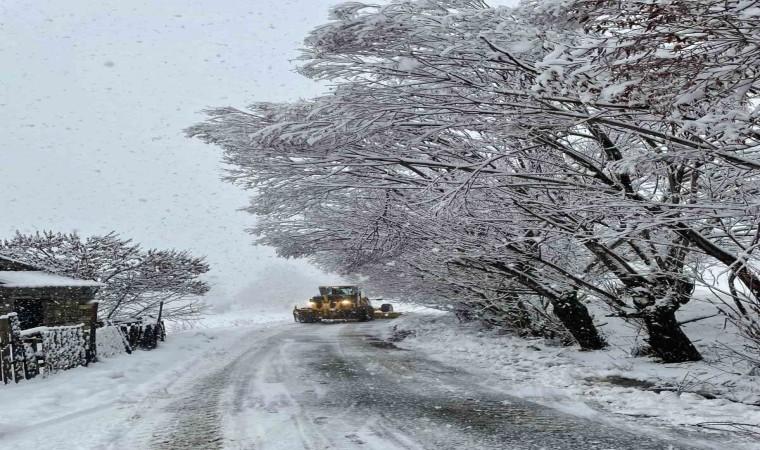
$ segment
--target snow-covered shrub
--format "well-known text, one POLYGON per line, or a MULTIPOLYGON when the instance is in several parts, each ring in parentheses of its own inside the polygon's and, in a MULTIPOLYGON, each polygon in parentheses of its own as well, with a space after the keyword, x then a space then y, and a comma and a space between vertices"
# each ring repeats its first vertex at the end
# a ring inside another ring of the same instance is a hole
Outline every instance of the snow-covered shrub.
POLYGON ((97 329, 96 334, 97 356, 100 358, 109 358, 126 352, 127 344, 126 339, 118 326, 106 326, 97 329))

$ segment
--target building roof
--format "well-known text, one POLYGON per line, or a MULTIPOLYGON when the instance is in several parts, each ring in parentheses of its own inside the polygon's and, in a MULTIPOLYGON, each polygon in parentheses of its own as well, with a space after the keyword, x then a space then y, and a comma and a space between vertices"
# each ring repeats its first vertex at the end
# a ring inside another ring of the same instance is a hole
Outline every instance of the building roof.
POLYGON ((0 254, 0 271, 15 271, 20 270, 24 271, 35 270, 41 270, 41 268, 31 265, 9 257, 4 255, 0 254))
POLYGON ((88 280, 82 280, 41 271, 0 271, 0 288, 31 288, 54 287, 99 287, 106 286, 102 283, 88 280))

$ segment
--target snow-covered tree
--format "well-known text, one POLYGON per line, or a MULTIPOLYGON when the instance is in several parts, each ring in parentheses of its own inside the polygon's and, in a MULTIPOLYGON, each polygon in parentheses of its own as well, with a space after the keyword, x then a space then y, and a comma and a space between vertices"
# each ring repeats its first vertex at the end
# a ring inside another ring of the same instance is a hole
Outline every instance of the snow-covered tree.
POLYGON ((587 299, 645 327, 654 352, 667 362, 701 358, 674 316, 690 298, 699 266, 719 264, 750 293, 735 302, 742 321, 758 303, 760 284, 752 253, 757 244, 757 111, 751 109, 756 91, 753 37, 758 22, 745 2, 527 1, 517 8, 491 8, 481 1, 432 1, 397 1, 381 6, 352 2, 333 8, 331 22, 315 29, 307 38, 300 71, 308 77, 333 81, 337 86, 326 96, 292 104, 254 104, 244 111, 228 108, 211 109, 209 120, 188 130, 188 134, 223 147, 230 170, 229 180, 257 191, 248 211, 263 217, 253 231, 286 256, 323 257, 333 269, 364 271, 381 278, 388 276, 388 261, 444 284, 467 302, 492 295, 524 306, 548 301, 549 309, 581 343, 580 330, 594 328, 579 299, 587 299), (709 62, 696 81, 690 76, 700 57, 709 62), (675 10, 687 12, 687 26, 674 15, 675 10), (710 35, 709 24, 725 24, 717 34, 710 35), (562 310, 569 303, 577 317, 567 317, 562 310), (735 32, 727 29, 729 21, 743 25, 735 32), (720 73, 734 81, 724 86, 720 73), (425 247, 440 249, 431 256, 425 247))
POLYGON ((46 231, 32 234, 17 233, 13 238, 0 241, 0 252, 13 258, 63 275, 105 283, 95 298, 99 303, 99 316, 103 319, 127 319, 150 315, 157 315, 160 303, 164 302, 163 317, 182 320, 190 320, 198 317, 205 307, 200 298, 209 291, 209 285, 198 277, 209 271, 209 267, 202 257, 196 257, 185 251, 146 249, 114 233, 84 237, 76 233, 61 233, 46 231))

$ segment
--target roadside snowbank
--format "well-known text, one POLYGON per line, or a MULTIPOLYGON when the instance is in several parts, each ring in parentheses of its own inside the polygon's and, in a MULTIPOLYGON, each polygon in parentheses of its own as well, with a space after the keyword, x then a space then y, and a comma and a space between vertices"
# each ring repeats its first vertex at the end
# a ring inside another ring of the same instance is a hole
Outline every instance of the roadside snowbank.
POLYGON ((705 362, 676 364, 659 364, 648 358, 630 357, 628 348, 612 345, 607 351, 583 352, 573 348, 556 347, 543 340, 527 340, 498 333, 473 324, 460 324, 452 315, 411 313, 389 324, 389 337, 395 332, 398 337, 411 333, 399 343, 399 347, 422 351, 443 362, 487 376, 483 383, 512 395, 525 398, 579 415, 602 418, 606 412, 643 418, 654 425, 685 425, 737 431, 733 426, 718 424, 733 423, 748 424, 747 431, 760 432, 760 407, 719 398, 708 399, 702 395, 687 391, 699 391, 708 396, 725 396, 752 402, 759 400, 760 388, 757 377, 747 375, 747 367, 735 367, 733 372, 727 371, 722 363, 711 361, 711 348, 699 348, 707 358, 705 362))

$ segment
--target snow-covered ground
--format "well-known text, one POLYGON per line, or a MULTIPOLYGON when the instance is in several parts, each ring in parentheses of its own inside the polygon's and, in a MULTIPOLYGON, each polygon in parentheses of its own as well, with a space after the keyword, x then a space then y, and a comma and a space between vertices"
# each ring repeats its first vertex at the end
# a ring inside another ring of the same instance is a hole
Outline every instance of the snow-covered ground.
POLYGON ((132 421, 150 407, 152 398, 161 398, 174 385, 212 370, 219 362, 229 358, 229 353, 238 351, 235 345, 242 335, 258 330, 263 331, 279 325, 286 319, 293 320, 285 313, 257 314, 253 311, 236 311, 209 317, 191 329, 173 333, 153 351, 136 351, 132 355, 124 354, 83 367, 59 373, 46 379, 38 378, 14 385, 0 386, 0 448, 38 448, 42 445, 55 448, 116 448, 110 445, 129 427, 132 421))
MULTIPOLYGON (((686 325, 687 334, 698 337, 696 344, 705 357, 704 362, 675 364, 660 364, 649 358, 630 356, 631 347, 639 337, 633 328, 611 337, 611 347, 606 351, 582 352, 575 348, 557 347, 543 340, 527 340, 484 329, 476 324, 459 324, 452 315, 415 313, 404 316, 393 323, 394 329, 414 332, 396 345, 401 347, 423 352, 433 358, 483 375, 484 384, 501 389, 506 393, 557 408, 573 414, 600 419, 612 413, 621 416, 634 416, 656 426, 686 426, 703 429, 724 429, 744 433, 750 441, 760 442, 760 406, 760 386, 758 377, 749 375, 751 367, 722 350, 710 337, 738 348, 735 337, 714 321, 702 321, 686 325)), ((614 324, 619 328, 626 329, 620 324, 614 324)))
MULTIPOLYGON (((746 373, 746 367, 734 361, 733 369, 727 370, 728 360, 705 341, 697 343, 707 359, 699 363, 662 365, 646 358, 635 358, 628 355, 635 335, 616 337, 608 351, 583 353, 573 348, 556 347, 542 340, 523 340, 471 325, 460 324, 449 314, 420 309, 396 320, 377 322, 371 328, 391 336, 400 329, 415 332, 395 345, 416 352, 407 357, 438 360, 472 375, 484 388, 533 401, 596 422, 631 428, 637 426, 704 429, 700 424, 739 423, 760 426, 760 407, 749 404, 758 400, 757 378, 746 373), (620 386, 619 378, 643 381, 639 386, 620 386), (721 398, 709 399, 690 391, 708 392, 721 398), (646 390, 652 386, 665 389, 646 390)), ((167 412, 179 397, 212 401, 212 392, 199 388, 246 354, 252 369, 259 363, 257 349, 272 348, 272 339, 283 340, 282 348, 274 348, 272 357, 295 348, 286 337, 303 329, 293 323, 289 311, 233 310, 211 316, 191 329, 172 332, 156 351, 117 355, 87 367, 0 388, 0 448, 34 449, 54 443, 56 448, 139 448, 157 437, 156 431, 167 424, 167 412)), ((715 332, 715 324, 704 321, 688 325, 689 334, 715 332)), ((745 434, 736 436, 747 441, 746 449, 760 448, 756 435, 745 434)), ((273 375, 261 367, 263 380, 273 375)), ((248 415, 230 415, 238 422, 248 415)), ((340 331, 343 324, 323 329, 340 331)), ((322 439, 314 427, 312 439, 322 439)), ((241 366, 238 375, 243 376, 247 369, 241 366)), ((257 417, 267 412, 249 412, 257 417)), ((235 422, 241 431, 247 427, 235 422)), ((725 342, 731 336, 719 337, 725 342)))

